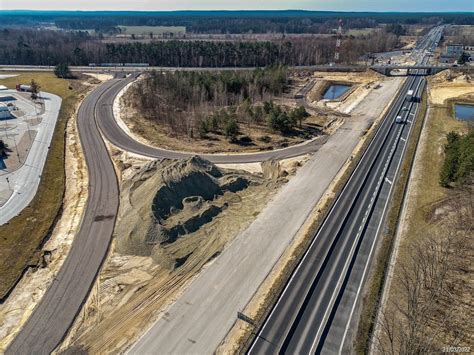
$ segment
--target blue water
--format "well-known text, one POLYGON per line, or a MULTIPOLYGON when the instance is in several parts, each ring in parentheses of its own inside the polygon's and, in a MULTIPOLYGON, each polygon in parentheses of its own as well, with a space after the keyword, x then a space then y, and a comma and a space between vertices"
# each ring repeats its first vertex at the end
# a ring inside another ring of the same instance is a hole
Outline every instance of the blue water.
POLYGON ((455 115, 458 120, 469 121, 474 121, 474 105, 459 104, 455 104, 455 115))
POLYGON ((336 99, 343 95, 345 92, 349 90, 350 86, 348 85, 343 85, 338 84, 334 85, 331 85, 326 91, 323 96, 323 99, 327 99, 332 100, 336 99))

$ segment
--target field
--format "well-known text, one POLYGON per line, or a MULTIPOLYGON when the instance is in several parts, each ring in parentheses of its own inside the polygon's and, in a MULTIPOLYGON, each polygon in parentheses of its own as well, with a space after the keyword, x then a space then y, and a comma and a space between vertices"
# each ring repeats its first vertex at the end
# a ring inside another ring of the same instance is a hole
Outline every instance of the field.
POLYGON ((182 26, 117 26, 122 30, 122 34, 143 36, 147 36, 151 33, 154 35, 160 36, 166 33, 173 33, 173 35, 182 35, 186 33, 186 27, 182 26))
POLYGON ((78 82, 70 82, 57 78, 51 73, 23 73, 19 76, 0 80, 0 84, 12 88, 18 82, 26 83, 33 79, 41 85, 41 90, 53 93, 62 97, 62 104, 47 160, 45 164, 40 185, 35 197, 28 207, 24 209, 20 215, 14 218, 7 224, 0 227, 0 300, 4 298, 22 274, 26 266, 38 266, 42 260, 40 247, 51 231, 55 223, 56 218, 61 209, 65 178, 64 163, 65 135, 65 129, 68 118, 72 115, 78 102, 80 94, 83 88, 78 82))
POLYGON ((373 32, 377 30, 374 28, 365 28, 363 29, 349 29, 345 34, 349 36, 359 37, 360 36, 370 35, 373 32))

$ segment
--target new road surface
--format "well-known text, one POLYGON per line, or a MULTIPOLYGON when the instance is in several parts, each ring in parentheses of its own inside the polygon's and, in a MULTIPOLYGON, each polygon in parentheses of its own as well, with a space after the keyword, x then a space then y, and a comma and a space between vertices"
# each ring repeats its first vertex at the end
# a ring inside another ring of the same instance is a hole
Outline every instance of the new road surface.
MULTIPOLYGON (((60 344, 86 299, 108 250, 117 213, 119 192, 115 172, 101 133, 114 144, 126 150, 151 157, 181 158, 191 155, 153 148, 134 141, 119 128, 113 116, 113 100, 118 92, 135 77, 131 77, 124 79, 114 79, 104 84, 90 94, 81 105, 78 116, 78 129, 89 172, 89 196, 80 229, 74 240, 72 247, 58 275, 25 325, 6 351, 7 354, 49 354, 60 344)), ((378 184, 380 169, 384 170, 384 164, 380 162, 380 157, 387 157, 386 153, 392 151, 390 142, 400 133, 406 132, 410 124, 397 126, 393 124, 393 112, 385 121, 377 136, 385 138, 374 143, 366 154, 374 159, 368 166, 371 176, 357 178, 358 184, 354 191, 359 191, 357 195, 369 196, 371 192, 362 192, 373 180, 378 184), (379 150, 373 154, 374 147, 379 150)), ((317 145, 304 145, 279 151, 240 155, 203 156, 216 163, 228 163, 251 162, 273 158, 291 157, 319 149, 317 145)), ((366 197, 359 214, 348 220, 347 226, 356 224, 364 217, 366 197)), ((348 249, 350 254, 354 254, 353 248, 347 249, 345 238, 337 237, 344 244, 337 261, 343 261, 348 249)), ((291 340, 287 347, 300 346, 300 337, 286 337, 291 340)), ((408 80, 410 87, 421 81, 420 77, 408 80)), ((339 263, 328 271, 341 270, 339 263)), ((292 335, 308 328, 296 328, 292 335)), ((297 312, 298 308, 291 308, 291 312, 297 312)), ((329 303, 333 303, 334 298, 330 296, 329 303)), ((148 349, 153 353, 160 349, 148 349)), ((293 318, 292 314, 287 314, 288 319, 293 318)), ((403 99, 404 89, 399 100, 403 99)), ((332 277, 328 281, 333 282, 332 277)))
POLYGON ((118 198, 119 192, 114 168, 104 142, 101 137, 94 118, 97 106, 97 99, 110 89, 120 84, 121 80, 111 80, 100 87, 85 99, 79 110, 77 122, 89 172, 89 196, 80 229, 75 238, 68 256, 55 279, 30 317, 20 332, 7 349, 6 354, 50 354, 57 346, 65 336, 84 302, 94 281, 107 252, 114 226, 119 202, 118 198))
MULTIPOLYGON (((132 76, 124 79, 115 79, 108 81, 88 95, 80 107, 78 114, 78 129, 89 173, 89 196, 80 229, 74 240, 72 247, 59 273, 22 329, 6 351, 7 354, 49 354, 60 344, 81 308, 92 286, 107 253, 115 223, 119 200, 118 184, 112 162, 102 138, 101 133, 114 144, 128 151, 151 157, 179 159, 189 157, 193 153, 180 153, 147 146, 137 142, 123 132, 117 124, 113 115, 113 101, 122 88, 137 77, 132 76)), ((316 151, 322 144, 322 140, 315 140, 310 143, 275 151, 242 155, 205 155, 204 157, 216 163, 236 163, 262 161, 267 159, 291 157, 316 151)))
MULTIPOLYGON (((355 315, 360 297, 387 208, 392 191, 419 106, 418 100, 407 94, 411 89, 418 99, 424 90, 425 80, 422 76, 411 76, 406 82, 399 96, 331 210, 328 216, 283 291, 274 307, 256 336, 249 350, 249 354, 263 354, 286 353, 290 354, 329 353, 349 353, 353 350, 352 343, 352 332, 357 322, 355 315), (396 123, 396 116, 402 116, 402 123, 396 123)), ((439 28, 435 28, 426 36, 432 40, 423 41, 425 45, 422 50, 432 49, 439 34, 439 28)), ((420 64, 425 64, 428 58, 423 56, 420 64)))

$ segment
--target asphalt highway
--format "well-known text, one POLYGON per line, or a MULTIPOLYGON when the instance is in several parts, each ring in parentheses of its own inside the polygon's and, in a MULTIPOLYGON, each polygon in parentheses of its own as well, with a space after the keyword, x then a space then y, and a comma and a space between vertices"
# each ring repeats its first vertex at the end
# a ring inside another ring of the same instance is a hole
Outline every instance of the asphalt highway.
MULTIPOLYGON (((155 158, 183 159, 195 154, 170 151, 144 145, 134 140, 121 129, 115 120, 112 108, 115 97, 125 85, 136 79, 137 74, 124 78, 119 78, 108 81, 89 94, 81 105, 78 114, 78 129, 89 173, 89 196, 80 229, 74 240, 70 252, 53 283, 48 289, 37 307, 20 332, 7 349, 6 354, 49 354, 57 347, 65 336, 86 299, 106 255, 112 236, 119 204, 119 190, 114 168, 102 137, 101 133, 111 142, 124 150, 155 158)), ((315 151, 324 143, 324 137, 309 143, 274 151, 241 155, 202 155, 215 163, 237 163, 262 161, 266 159, 292 157, 315 151)))
MULTIPOLYGON (((107 253, 114 227, 119 201, 118 185, 113 165, 101 135, 101 132, 112 143, 125 150, 150 157, 180 159, 194 154, 170 151, 144 145, 135 141, 121 130, 113 116, 112 106, 114 98, 121 89, 135 78, 135 74, 125 79, 114 79, 107 82, 88 95, 80 107, 78 115, 78 129, 89 173, 89 196, 80 229, 75 238, 69 254, 57 276, 24 326, 7 350, 5 354, 49 354, 57 347, 65 336, 86 299, 107 253)), ((370 186, 381 169, 381 157, 386 157, 387 148, 396 136, 396 129, 392 120, 386 119, 366 154, 371 157, 364 167, 358 169, 362 176, 352 178, 358 182, 357 186, 370 186), (371 174, 364 174, 366 169, 371 174)), ((237 163, 261 161, 266 159, 291 157, 317 150, 322 141, 316 140, 311 143, 275 151, 241 155, 203 155, 203 157, 217 163, 237 163)), ((352 212, 367 201, 366 196, 362 202, 357 202, 359 197, 368 195, 354 188, 345 203, 352 212)), ((343 250, 337 252, 339 261, 347 254, 346 239, 339 232, 334 235, 336 241, 343 243, 343 250)), ((344 226, 354 226, 360 219, 360 213, 353 217, 344 219, 344 226)), ((301 347, 300 342, 294 343, 291 336, 285 336, 286 348, 301 347)), ((411 87, 423 79, 417 78, 406 81, 411 87)), ((323 259, 317 257, 314 265, 326 265, 323 259)), ((291 335, 300 331, 292 324, 291 335)), ((288 319, 293 318, 291 312, 286 312, 288 319)), ((399 107, 401 95, 395 106, 399 107)), ((389 117, 393 118, 393 108, 389 117)), ((332 242, 328 239, 325 245, 332 242)), ((327 228, 332 228, 329 222, 327 228)), ((340 270, 338 265, 335 270, 340 270)))
POLYGON ((55 279, 30 317, 20 332, 7 349, 5 354, 50 354, 62 341, 87 297, 105 257, 108 249, 115 222, 119 201, 119 190, 114 168, 105 145, 101 137, 94 118, 97 100, 109 89, 120 83, 120 80, 111 80, 101 86, 86 98, 79 109, 77 124, 89 173, 89 196, 80 229, 75 238, 68 256, 55 279))
MULTIPOLYGON (((398 97, 387 114, 376 134, 350 178, 293 274, 263 325, 259 330, 249 350, 249 354, 262 354, 285 353, 291 354, 336 353, 349 353, 353 351, 351 337, 356 320, 354 316, 370 264, 398 172, 419 104, 410 100, 407 96, 408 90, 413 90, 418 98, 424 89, 425 79, 421 76, 410 76, 400 91, 398 97), (396 124, 395 119, 400 114, 404 120, 404 124, 396 124)), ((426 36, 431 40, 426 40, 420 50, 431 49, 439 33, 437 28, 426 36)), ((424 55, 420 61, 421 66, 427 62, 428 57, 424 55)))

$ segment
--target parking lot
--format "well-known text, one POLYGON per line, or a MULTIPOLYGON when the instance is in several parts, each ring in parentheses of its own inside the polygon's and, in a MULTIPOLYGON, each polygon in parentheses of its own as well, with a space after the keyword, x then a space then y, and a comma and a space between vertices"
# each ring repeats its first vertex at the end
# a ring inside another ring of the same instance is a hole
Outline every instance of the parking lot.
POLYGON ((6 117, 0 116, 0 138, 6 145, 6 156, 0 158, 0 224, 3 224, 16 215, 28 204, 35 195, 41 176, 61 104, 61 97, 44 92, 40 92, 40 98, 34 102, 30 98, 30 93, 21 93, 14 90, 0 90, 0 105, 8 107, 10 114, 6 117))

